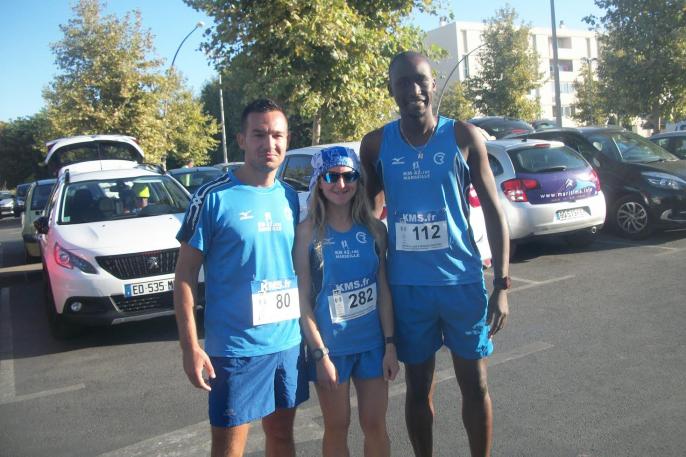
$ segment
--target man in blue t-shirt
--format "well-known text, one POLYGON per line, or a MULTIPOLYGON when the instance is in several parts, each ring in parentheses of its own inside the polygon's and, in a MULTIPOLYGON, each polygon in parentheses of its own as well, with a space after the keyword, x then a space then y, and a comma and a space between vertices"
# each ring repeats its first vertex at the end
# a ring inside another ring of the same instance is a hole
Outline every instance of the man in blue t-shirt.
POLYGON ((463 398, 463 419, 473 456, 489 456, 492 439, 492 409, 487 387, 486 358, 494 349, 490 338, 505 325, 508 313, 507 290, 511 284, 508 276, 509 236, 483 139, 474 126, 467 123, 433 115, 432 108, 435 84, 428 58, 416 52, 404 52, 395 56, 389 67, 389 90, 399 108, 400 119, 367 134, 362 141, 360 152, 362 164, 367 177, 367 191, 378 215, 386 204, 388 212, 388 272, 394 307, 397 352, 406 369, 406 423, 410 439, 416 456, 432 456, 433 384, 436 351, 445 344, 450 349, 456 376, 463 398), (472 183, 482 204, 493 257, 494 290, 489 300, 486 294, 480 257, 469 224, 467 194, 472 183))
POLYGON ((301 359, 300 344, 298 289, 291 255, 299 212, 298 197, 294 190, 275 179, 277 169, 284 159, 289 137, 287 119, 281 108, 272 101, 264 99, 251 102, 243 112, 237 142, 245 154, 244 165, 201 187, 193 196, 177 238, 181 244, 176 270, 174 298, 185 372, 193 386, 209 391, 209 414, 212 433, 212 456, 242 456, 245 446, 250 422, 261 418, 266 437, 266 456, 294 456, 293 423, 296 406, 309 397, 304 363, 301 359), (201 266, 205 269, 205 348, 198 343, 194 313, 198 276, 201 266), (203 377, 204 370, 209 379, 203 377))

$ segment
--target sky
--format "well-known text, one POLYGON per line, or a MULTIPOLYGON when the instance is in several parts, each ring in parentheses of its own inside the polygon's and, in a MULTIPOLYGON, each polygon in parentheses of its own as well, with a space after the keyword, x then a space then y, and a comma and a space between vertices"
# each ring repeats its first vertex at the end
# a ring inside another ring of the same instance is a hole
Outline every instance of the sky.
MULTIPOLYGON (((0 58, 3 68, 0 72, 0 121, 6 121, 35 114, 44 106, 42 91, 57 73, 50 45, 60 40, 62 35, 59 25, 66 24, 73 15, 71 0, 0 0, 0 58)), ((150 30, 154 38, 156 56, 166 59, 168 65, 184 37, 193 29, 198 21, 203 21, 206 26, 195 31, 181 47, 174 66, 186 79, 187 85, 197 96, 205 82, 216 76, 206 57, 198 48, 203 40, 203 30, 213 25, 212 19, 188 6, 181 0, 107 0, 105 13, 122 17, 125 13, 136 9, 140 10, 144 27, 150 30)), ((482 0, 478 1, 446 0, 447 10, 453 13, 454 20, 480 22, 494 16, 496 10, 508 4, 517 11, 520 20, 537 27, 550 27, 550 0, 482 0)), ((557 22, 564 21, 566 27, 576 29, 589 29, 581 19, 589 14, 602 15, 602 11, 596 7, 593 0, 556 0, 555 9, 557 22)), ((410 22, 426 31, 438 27, 440 21, 436 16, 412 15, 410 22)))

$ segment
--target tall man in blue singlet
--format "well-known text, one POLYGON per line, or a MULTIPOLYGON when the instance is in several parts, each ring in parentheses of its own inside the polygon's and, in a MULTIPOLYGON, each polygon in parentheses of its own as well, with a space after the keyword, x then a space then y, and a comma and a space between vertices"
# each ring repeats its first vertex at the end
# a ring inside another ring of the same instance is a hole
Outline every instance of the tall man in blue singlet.
POLYGON ((237 140, 245 155, 245 165, 201 187, 193 197, 177 237, 181 243, 176 272, 174 298, 185 372, 193 386, 209 391, 209 414, 212 433, 212 457, 235 457, 243 455, 250 421, 261 419, 266 434, 266 456, 294 456, 293 424, 296 406, 308 397, 305 368, 300 358, 300 341, 298 290, 291 254, 299 211, 297 192, 275 179, 277 169, 282 162, 288 145, 287 119, 280 107, 270 100, 258 100, 245 107, 237 140), (193 311, 199 270, 204 265, 205 289, 205 349, 199 345, 193 311), (203 379, 203 369, 210 379, 203 379))
POLYGON ((492 442, 492 408, 487 386, 486 358, 493 350, 491 337, 504 326, 508 315, 507 290, 511 284, 508 276, 509 236, 487 156, 484 140, 473 125, 446 118, 436 119, 432 112, 435 83, 427 57, 415 52, 403 52, 394 57, 389 68, 389 90, 399 108, 400 119, 365 135, 361 147, 361 160, 368 179, 368 193, 379 215, 385 202, 388 212, 388 269, 396 320, 396 339, 398 358, 405 363, 407 388, 405 412, 408 432, 416 456, 431 456, 433 444, 432 429, 434 411, 432 399, 435 353, 444 343, 451 351, 456 377, 463 396, 462 416, 473 456, 489 456, 492 442), (494 290, 489 300, 485 288, 480 257, 469 226, 467 193, 470 182, 476 189, 484 211, 488 237, 493 252, 494 290))

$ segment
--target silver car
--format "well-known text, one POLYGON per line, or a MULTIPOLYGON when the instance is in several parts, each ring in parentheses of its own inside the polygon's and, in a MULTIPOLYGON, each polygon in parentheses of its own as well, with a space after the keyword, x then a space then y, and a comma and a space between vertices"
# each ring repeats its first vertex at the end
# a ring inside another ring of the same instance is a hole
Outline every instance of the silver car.
POLYGON ((502 207, 506 215, 513 250, 518 242, 545 235, 564 235, 567 241, 576 246, 586 245, 593 241, 597 232, 603 225, 606 214, 605 198, 601 190, 597 173, 581 155, 560 142, 527 139, 523 140, 500 140, 487 142, 489 160, 498 188, 502 207))

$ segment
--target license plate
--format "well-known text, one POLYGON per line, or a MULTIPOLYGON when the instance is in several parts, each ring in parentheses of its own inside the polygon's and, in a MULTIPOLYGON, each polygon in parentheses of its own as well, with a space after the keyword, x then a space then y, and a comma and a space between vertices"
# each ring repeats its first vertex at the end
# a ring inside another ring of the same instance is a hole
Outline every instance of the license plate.
POLYGON ((583 208, 574 208, 570 209, 560 210, 556 212, 556 219, 562 221, 573 219, 582 218, 588 216, 588 212, 583 208))
POLYGON ((130 297, 170 291, 174 289, 174 279, 163 279, 165 280, 160 280, 127 284, 124 285, 124 294, 126 297, 130 297))

